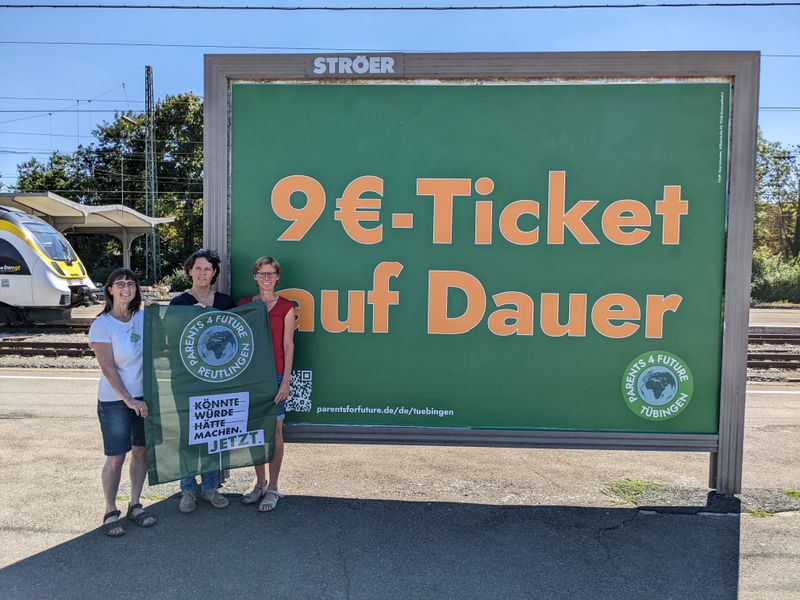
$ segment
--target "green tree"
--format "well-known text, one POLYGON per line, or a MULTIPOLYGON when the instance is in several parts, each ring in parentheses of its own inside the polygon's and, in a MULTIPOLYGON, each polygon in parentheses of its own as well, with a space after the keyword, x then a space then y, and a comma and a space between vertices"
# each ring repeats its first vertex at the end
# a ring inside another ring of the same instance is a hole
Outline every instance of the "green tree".
POLYGON ((800 188, 800 146, 792 146, 784 147, 781 143, 766 141, 759 131, 757 144, 754 248, 781 257, 785 260, 793 260, 800 255, 800 188))
POLYGON ((757 143, 755 195, 754 248, 753 254, 751 295, 755 301, 783 301, 800 302, 800 146, 787 146, 766 140, 759 131, 757 143))
MULTIPOLYGON (((146 128, 146 115, 129 113, 116 114, 113 120, 98 125, 93 131, 98 143, 85 147, 81 146, 72 154, 54 153, 45 161, 33 159, 18 166, 17 190, 21 192, 52 191, 77 202, 94 205, 109 204, 123 204, 144 213, 146 208, 145 148, 146 128)), ((155 152, 158 192, 155 215, 176 217, 173 223, 159 227, 162 275, 168 274, 181 265, 184 258, 202 242, 202 127, 203 109, 201 99, 192 93, 164 97, 155 107, 155 152)), ((120 244, 109 236, 79 235, 71 238, 78 252, 87 264, 92 266, 92 276, 100 280, 112 268, 119 265, 120 244)), ((131 265, 140 276, 144 273, 144 254, 143 237, 133 243, 131 265)))

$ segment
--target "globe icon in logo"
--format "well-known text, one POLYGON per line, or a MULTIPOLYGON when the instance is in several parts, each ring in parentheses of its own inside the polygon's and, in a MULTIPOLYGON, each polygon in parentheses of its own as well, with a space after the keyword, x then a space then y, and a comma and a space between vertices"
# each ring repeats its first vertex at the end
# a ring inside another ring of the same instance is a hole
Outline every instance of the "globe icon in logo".
POLYGON ((639 397, 651 406, 661 406, 666 404, 673 400, 676 395, 678 387, 678 383, 676 378, 672 371, 662 366, 653 366, 644 370, 638 379, 636 386, 639 397))
POLYGON ((222 326, 212 326, 204 331, 199 337, 197 345, 199 354, 204 362, 212 366, 218 367, 228 363, 235 357, 238 349, 238 343, 234 334, 228 327, 222 326))

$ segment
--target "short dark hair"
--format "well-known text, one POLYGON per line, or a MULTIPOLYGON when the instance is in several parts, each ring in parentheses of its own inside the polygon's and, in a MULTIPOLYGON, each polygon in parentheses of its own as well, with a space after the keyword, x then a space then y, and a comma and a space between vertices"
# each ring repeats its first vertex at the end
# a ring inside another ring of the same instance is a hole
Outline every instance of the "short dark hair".
POLYGON ((211 281, 211 285, 215 284, 220 272, 220 258, 216 251, 201 248, 191 254, 184 264, 184 271, 191 281, 191 276, 190 272, 198 258, 203 258, 209 261, 213 268, 214 272, 211 281))
POLYGON ((109 291, 112 285, 119 280, 132 280, 136 285, 136 292, 134 297, 128 305, 128 309, 133 313, 139 310, 142 302, 142 296, 140 286, 135 274, 130 269, 124 268, 119 268, 111 272, 103 289, 105 305, 100 314, 104 314, 110 312, 113 306, 113 298, 109 291))

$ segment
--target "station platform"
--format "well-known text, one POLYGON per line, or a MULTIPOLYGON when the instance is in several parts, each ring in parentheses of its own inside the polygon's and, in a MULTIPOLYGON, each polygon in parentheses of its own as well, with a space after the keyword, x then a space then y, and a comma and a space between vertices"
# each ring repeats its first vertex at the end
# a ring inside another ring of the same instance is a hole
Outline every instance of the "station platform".
POLYGON ((800 308, 771 308, 767 309, 759 308, 752 308, 750 312, 749 322, 751 335, 766 334, 800 334, 800 308))

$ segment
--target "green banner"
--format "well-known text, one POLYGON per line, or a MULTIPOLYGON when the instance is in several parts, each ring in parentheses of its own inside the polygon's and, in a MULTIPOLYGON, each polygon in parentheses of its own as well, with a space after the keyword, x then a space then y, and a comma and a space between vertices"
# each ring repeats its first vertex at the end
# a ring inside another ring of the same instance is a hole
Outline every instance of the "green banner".
POLYGON ((144 374, 145 396, 149 414, 145 420, 148 461, 148 480, 151 485, 175 480, 200 473, 269 462, 273 455, 276 407, 274 400, 277 389, 271 340, 264 305, 258 302, 224 312, 195 306, 148 306, 145 310, 144 334, 145 338, 144 374))
POLYGON ((230 149, 230 249, 233 292, 237 297, 255 293, 251 270, 255 257, 268 253, 282 262, 279 292, 297 303, 298 326, 288 423, 664 433, 716 433, 718 429, 727 197, 730 84, 726 82, 649 82, 643 82, 411 82, 407 84, 342 84, 244 83, 231 85, 230 149))

